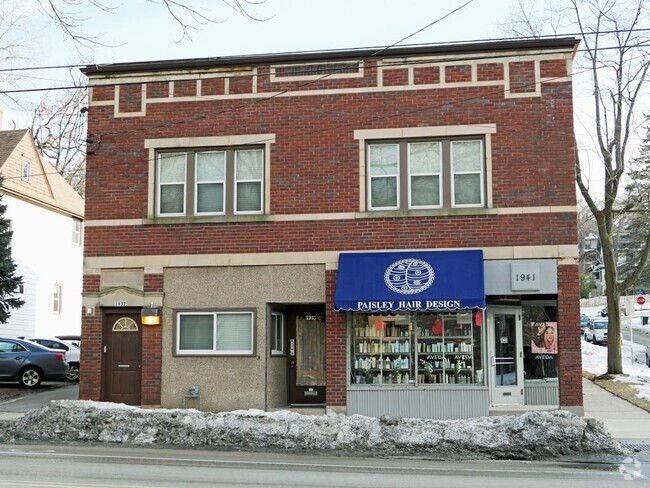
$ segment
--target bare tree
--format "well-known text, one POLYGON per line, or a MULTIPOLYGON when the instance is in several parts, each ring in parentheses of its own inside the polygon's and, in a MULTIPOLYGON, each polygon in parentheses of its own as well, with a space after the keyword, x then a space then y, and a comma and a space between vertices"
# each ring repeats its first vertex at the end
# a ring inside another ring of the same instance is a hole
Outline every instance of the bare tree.
POLYGON ((86 120, 82 109, 86 101, 86 89, 78 89, 61 91, 52 96, 48 94, 43 98, 34 111, 31 129, 36 144, 40 152, 53 164, 55 168, 71 185, 80 195, 84 195, 85 182, 86 132, 86 120))
MULTIPOLYGON (((50 18, 77 47, 91 47, 104 44, 98 35, 86 32, 84 28, 89 20, 87 16, 81 13, 82 8, 90 6, 98 11, 112 13, 118 12, 122 2, 118 0, 37 0, 39 9, 50 18)), ((163 7, 173 19, 180 30, 180 38, 175 42, 180 42, 186 39, 191 39, 191 33, 208 24, 222 22, 205 9, 194 5, 198 2, 190 0, 145 0, 146 2, 163 7)), ((265 2, 267 0, 221 0, 221 3, 248 19, 259 21, 263 20, 252 13, 250 8, 265 2)))
MULTIPOLYGON (((577 63, 591 77, 593 121, 581 121, 582 125, 589 126, 595 142, 595 152, 604 172, 604 183, 602 188, 591 186, 580 158, 580 153, 576 153, 576 179, 579 190, 595 219, 599 236, 605 273, 605 290, 609 313, 608 374, 622 374, 621 313, 620 300, 622 292, 638 279, 648 260, 650 253, 650 228, 645 229, 644 247, 640 249, 634 267, 625 278, 619 281, 615 243, 616 225, 621 212, 635 211, 634 203, 623 201, 625 196, 621 188, 625 174, 631 138, 635 136, 640 126, 640 105, 650 66, 650 36, 646 28, 650 6, 646 0, 556 0, 553 4, 555 17, 559 13, 563 22, 554 25, 573 33, 577 28, 582 41, 577 63)), ((520 18, 526 19, 535 14, 534 9, 527 8, 529 1, 519 0, 515 9, 520 18)), ((539 36, 539 32, 530 29, 529 36, 539 36)), ((525 22, 518 22, 519 32, 526 26, 525 22)), ((529 20, 530 26, 545 25, 533 22, 529 20)))

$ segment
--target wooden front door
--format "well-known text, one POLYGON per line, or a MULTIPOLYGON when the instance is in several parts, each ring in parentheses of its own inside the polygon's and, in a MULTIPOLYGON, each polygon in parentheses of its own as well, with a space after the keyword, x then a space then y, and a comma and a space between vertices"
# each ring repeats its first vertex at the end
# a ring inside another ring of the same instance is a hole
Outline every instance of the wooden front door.
POLYGON ((110 402, 123 403, 131 405, 140 405, 141 401, 142 327, 140 320, 140 310, 128 309, 112 309, 104 312, 103 325, 104 329, 102 350, 103 366, 102 400, 110 402))
POLYGON ((323 306, 308 306, 289 310, 287 323, 288 349, 287 378, 288 404, 293 405, 312 405, 317 404, 324 405, 326 398, 326 354, 325 331, 325 310, 323 306))

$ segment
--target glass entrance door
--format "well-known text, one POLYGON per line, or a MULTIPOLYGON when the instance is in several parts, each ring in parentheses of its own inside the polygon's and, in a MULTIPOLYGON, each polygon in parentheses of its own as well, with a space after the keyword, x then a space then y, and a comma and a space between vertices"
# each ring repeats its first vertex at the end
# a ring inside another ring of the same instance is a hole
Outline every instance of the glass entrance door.
POLYGON ((318 307, 289 315, 288 329, 289 351, 287 376, 288 380, 288 399, 290 405, 302 405, 325 404, 326 380, 326 368, 325 316, 324 311, 318 307))
POLYGON ((523 405, 524 400, 523 387, 523 349, 521 315, 521 310, 517 308, 495 308, 488 311, 489 321, 489 340, 491 367, 490 389, 492 405, 523 405))

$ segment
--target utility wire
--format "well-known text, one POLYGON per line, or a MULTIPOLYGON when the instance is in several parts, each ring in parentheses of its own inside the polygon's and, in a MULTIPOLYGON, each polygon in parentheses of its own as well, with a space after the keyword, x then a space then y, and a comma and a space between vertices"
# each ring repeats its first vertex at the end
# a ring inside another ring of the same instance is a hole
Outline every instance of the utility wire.
MULTIPOLYGON (((292 134, 292 137, 302 137, 347 127, 356 127, 360 124, 371 122, 378 119, 383 120, 405 115, 410 115, 441 108, 447 106, 460 104, 486 98, 487 95, 483 93, 479 95, 454 99, 448 99, 443 102, 436 103, 414 109, 404 110, 397 110, 392 114, 387 115, 383 114, 372 115, 362 121, 358 121, 334 125, 313 130, 304 131, 292 134)), ((504 88, 487 86, 486 89, 494 91, 494 96, 506 95, 510 91, 504 88)), ((102 165, 103 168, 110 167, 115 167, 134 164, 133 160, 111 163, 102 165)), ((518 85, 516 89, 521 89, 537 85, 536 82, 526 84, 518 85)), ((44 175, 57 173, 62 174, 58 171, 52 171, 39 174, 32 174, 32 176, 44 175)), ((155 161, 148 158, 136 162, 149 164, 155 161)), ((252 141, 248 144, 262 144, 268 141, 260 139, 259 141, 252 141)), ((210 119, 228 111, 224 111, 217 113, 210 113, 210 119)), ((22 178, 20 176, 6 176, 5 180, 22 178)), ((554 77, 547 80, 549 81, 563 79, 565 76, 554 77)), ((583 72, 590 72, 592 68, 586 68, 583 72)), ((110 134, 112 137, 121 133, 118 132, 110 134)), ((151 127, 146 130, 158 128, 159 127, 151 127)), ((558 131, 564 135, 566 131, 558 131)), ((200 116, 203 119, 209 116, 200 116)), ((595 69, 602 69, 602 67, 595 69)))
MULTIPOLYGON (((114 82, 100 85, 84 84, 7 90, 0 90, 0 95, 41 92, 71 90, 108 87, 138 85, 157 82, 155 78, 164 78, 169 76, 167 72, 147 74, 148 79, 153 80, 148 82, 136 81, 114 82)), ((487 55, 473 56, 469 55, 450 58, 446 57, 437 61, 430 62, 444 62, 444 63, 511 58, 513 54, 494 55, 487 55)), ((554 50, 554 54, 566 54, 586 52, 618 50, 624 46, 617 45, 596 48, 589 50, 585 49, 569 50, 554 50)), ((343 71, 347 68, 328 68, 329 73, 315 80, 311 80, 294 88, 283 91, 282 94, 295 91, 305 86, 310 85, 334 75, 336 71, 343 71)), ((382 64, 382 67, 391 68, 404 67, 421 64, 427 60, 414 60, 382 64)), ((260 77, 259 73, 233 76, 225 74, 221 76, 214 76, 208 79, 224 79, 235 78, 240 79, 260 77)), ((197 77, 188 77, 170 80, 176 82, 205 80, 205 78, 197 77)), ((627 48, 641 48, 650 47, 650 40, 643 43, 625 46, 627 48)), ((341 62, 359 62, 368 61, 370 57, 360 59, 352 59, 341 62)), ((530 53, 530 57, 543 57, 548 53, 530 53)), ((258 92, 257 95, 270 94, 274 92, 258 92)), ((203 96, 210 100, 213 96, 203 96)), ((322 63, 308 63, 312 64, 324 64, 322 63)), ((198 94, 195 98, 201 98, 198 94)))
MULTIPOLYGON (((473 43, 527 40, 554 39, 566 37, 576 37, 612 34, 626 32, 649 32, 650 28, 637 28, 633 29, 624 29, 590 32, 580 32, 520 37, 482 38, 469 40, 455 41, 444 41, 433 43, 419 43, 402 45, 402 47, 416 48, 417 47, 455 45, 469 44, 473 43)), ((51 65, 26 67, 6 68, 0 68, 0 73, 25 71, 84 68, 90 66, 100 67, 105 66, 110 66, 117 63, 85 63, 83 64, 51 65)), ((285 54, 300 54, 311 53, 315 54, 329 52, 339 52, 359 50, 382 49, 387 49, 384 47, 371 46, 351 49, 324 50, 310 51, 274 52, 251 55, 251 59, 257 56, 275 56, 285 54)), ((221 59, 226 60, 230 57, 237 58, 241 56, 234 55, 214 59, 221 59)), ((411 34, 403 39, 404 40, 416 34, 411 34)))

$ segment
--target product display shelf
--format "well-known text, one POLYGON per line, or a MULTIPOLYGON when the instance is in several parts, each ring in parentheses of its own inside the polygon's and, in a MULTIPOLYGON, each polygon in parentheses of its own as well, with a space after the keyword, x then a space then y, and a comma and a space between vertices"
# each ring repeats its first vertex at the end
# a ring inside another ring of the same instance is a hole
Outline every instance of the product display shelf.
POLYGON ((440 334, 432 334, 425 328, 420 329, 416 344, 417 370, 418 383, 467 384, 474 383, 473 340, 470 327, 465 330, 442 330, 440 334))
POLYGON ((355 334, 353 344, 353 354, 354 358, 353 371, 353 382, 359 384, 410 384, 414 382, 413 371, 413 355, 410 338, 406 335, 393 335, 389 336, 377 335, 365 335, 360 331, 355 334))

